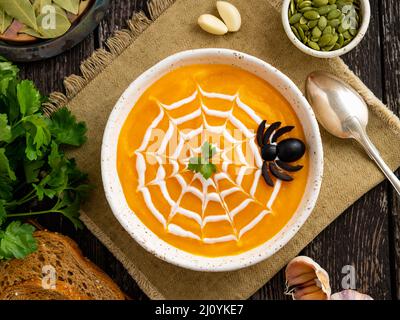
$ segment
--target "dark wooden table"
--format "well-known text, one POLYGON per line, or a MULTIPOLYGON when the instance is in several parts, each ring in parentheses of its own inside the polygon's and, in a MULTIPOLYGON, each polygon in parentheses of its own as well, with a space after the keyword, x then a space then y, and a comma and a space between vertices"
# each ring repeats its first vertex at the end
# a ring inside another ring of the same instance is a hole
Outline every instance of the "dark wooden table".
MULTIPOLYGON (((376 299, 400 299, 400 201, 388 183, 384 182, 359 200, 315 239, 302 253, 315 259, 327 270, 331 277, 333 291, 341 290, 343 266, 350 265, 354 267, 357 289, 370 294, 376 299)), ((374 93, 385 102, 394 113, 400 115, 400 0, 371 0, 372 18, 368 34, 361 44, 352 52, 343 57, 346 62, 374 93)), ((126 21, 134 11, 143 10, 147 13, 146 0, 115 0, 102 23, 86 40, 76 47, 60 56, 46 61, 21 65, 22 76, 34 80, 39 88, 45 93, 63 90, 62 78, 73 73, 79 73, 80 62, 91 55, 94 50, 103 46, 103 41, 109 37, 113 31, 126 26, 126 21)), ((78 242, 85 255, 111 276, 122 289, 134 299, 148 299, 124 268, 102 244, 87 230, 75 232, 69 223, 53 216, 40 222, 51 230, 68 234, 78 242)), ((284 274, 283 270, 255 294, 251 299, 289 299, 284 294, 284 274)))

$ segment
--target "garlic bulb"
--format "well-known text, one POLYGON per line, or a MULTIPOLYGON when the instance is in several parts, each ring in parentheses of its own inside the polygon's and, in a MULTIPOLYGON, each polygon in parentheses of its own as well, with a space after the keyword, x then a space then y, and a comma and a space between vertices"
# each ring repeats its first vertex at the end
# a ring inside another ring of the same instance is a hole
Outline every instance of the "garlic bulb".
POLYGON ((286 292, 284 293, 291 295, 294 300, 329 300, 331 295, 331 289, 329 281, 329 276, 325 270, 318 264, 310 258, 305 256, 300 256, 293 259, 287 266, 285 271, 286 277, 286 292))
POLYGON ((373 298, 368 295, 358 292, 354 290, 343 290, 343 291, 333 294, 332 295, 330 300, 373 300, 373 298))

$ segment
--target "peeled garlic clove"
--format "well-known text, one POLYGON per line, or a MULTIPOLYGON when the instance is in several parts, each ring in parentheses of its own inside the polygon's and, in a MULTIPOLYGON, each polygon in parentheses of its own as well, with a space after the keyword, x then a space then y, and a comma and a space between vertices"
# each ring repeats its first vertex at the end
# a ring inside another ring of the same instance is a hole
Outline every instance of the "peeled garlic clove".
POLYGON ((287 266, 285 271, 287 288, 285 293, 292 295, 294 300, 330 300, 331 288, 329 282, 329 276, 323 268, 309 257, 300 256, 293 259, 287 266))
POLYGON ((227 27, 221 20, 214 16, 210 14, 202 14, 198 19, 198 23, 201 28, 205 31, 212 34, 217 35, 223 35, 227 33, 228 32, 228 28, 227 27))
POLYGON ((332 295, 330 299, 331 300, 373 300, 373 298, 368 295, 361 293, 358 292, 354 290, 343 290, 343 291, 333 294, 332 295))
POLYGON ((235 6, 228 2, 224 1, 217 1, 216 5, 219 14, 225 23, 227 27, 230 32, 235 32, 239 30, 241 26, 241 16, 238 10, 235 6))

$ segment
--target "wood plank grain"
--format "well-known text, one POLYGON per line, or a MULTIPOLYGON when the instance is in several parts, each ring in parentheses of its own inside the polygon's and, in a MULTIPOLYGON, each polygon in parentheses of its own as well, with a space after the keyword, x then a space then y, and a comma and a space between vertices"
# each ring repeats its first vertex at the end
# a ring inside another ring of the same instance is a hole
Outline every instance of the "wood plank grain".
POLYGON ((23 78, 32 79, 43 94, 48 94, 54 91, 59 91, 64 92, 63 81, 64 77, 68 76, 74 73, 79 74, 80 62, 90 56, 95 47, 95 38, 94 34, 91 34, 82 42, 73 48, 62 54, 56 57, 42 61, 19 64, 21 71, 21 77, 23 78))
MULTIPOLYGON (((384 67, 383 73, 384 83, 384 101, 395 114, 400 115, 400 66, 399 62, 400 58, 400 34, 399 30, 400 18, 400 2, 397 0, 382 0, 380 9, 382 16, 382 44, 384 67)), ((391 214, 389 222, 390 226, 390 239, 392 282, 392 293, 394 299, 400 299, 400 198, 390 187, 391 201, 389 204, 391 208, 391 214)), ((400 170, 396 173, 400 177, 400 170)))
MULTIPOLYGON (((387 191, 387 184, 384 183, 366 195, 321 233, 302 253, 315 259, 330 274, 333 291, 340 291, 343 274, 341 272, 344 265, 351 265, 355 267, 356 283, 357 289, 367 292, 377 299, 390 299, 390 279, 388 241, 388 217, 389 213, 387 191)), ((382 97, 382 78, 380 40, 380 23, 379 0, 371 0, 372 18, 370 28, 366 37, 359 47, 342 58, 378 97, 382 97)), ((282 271, 254 295, 254 299, 267 299, 286 298, 283 294, 284 288, 284 273, 282 271)))

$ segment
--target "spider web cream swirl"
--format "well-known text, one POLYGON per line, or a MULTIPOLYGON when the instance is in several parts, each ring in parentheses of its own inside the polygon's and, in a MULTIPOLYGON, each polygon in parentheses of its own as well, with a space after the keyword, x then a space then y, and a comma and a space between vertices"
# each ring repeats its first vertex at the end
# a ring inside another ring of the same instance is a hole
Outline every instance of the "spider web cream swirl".
MULTIPOLYGON (((203 112, 208 115, 223 118, 232 122, 234 126, 244 134, 255 157, 255 161, 257 166, 254 172, 254 181, 248 199, 244 200, 232 210, 227 209, 224 215, 209 216, 203 219, 204 213, 198 213, 180 207, 179 201, 174 201, 170 196, 164 180, 166 175, 161 162, 156 177, 150 184, 159 185, 163 195, 172 208, 167 219, 156 209, 145 181, 146 163, 144 153, 149 144, 152 130, 158 126, 160 122, 166 115, 166 111, 182 108, 187 104, 194 101, 199 94, 209 98, 215 98, 232 102, 235 101, 237 106, 243 110, 258 126, 263 120, 247 105, 240 100, 239 94, 229 95, 205 91, 200 87, 190 96, 169 105, 158 102, 160 113, 147 130, 141 145, 135 152, 137 156, 136 168, 139 179, 139 184, 138 188, 142 193, 148 208, 157 219, 169 232, 178 236, 191 238, 208 243, 213 243, 231 241, 239 241, 242 236, 257 225, 265 215, 269 214, 281 187, 281 180, 277 181, 273 192, 264 209, 249 223, 238 231, 233 224, 233 218, 241 211, 246 208, 249 203, 254 201, 255 190, 260 180, 262 161, 257 147, 254 141, 255 136, 254 132, 249 130, 239 119, 232 115, 232 111, 219 111, 208 108, 203 102, 198 110, 178 118, 169 117, 169 128, 164 137, 160 147, 153 155, 160 156, 164 154, 168 141, 172 138, 174 129, 177 125, 202 116, 203 112), (231 222, 232 233, 219 237, 207 238, 184 229, 178 225, 169 222, 177 213, 194 220, 203 228, 207 223, 225 220, 231 222)), ((201 126, 193 130, 191 134, 184 134, 179 131, 179 139, 177 151, 169 160, 173 162, 175 166, 172 176, 178 180, 182 188, 180 199, 189 191, 201 200, 204 208, 208 201, 219 201, 223 207, 228 208, 224 200, 226 196, 236 192, 245 192, 241 186, 243 177, 250 166, 247 162, 242 150, 240 148, 239 155, 242 165, 236 179, 233 179, 226 169, 231 163, 227 157, 223 155, 222 172, 217 174, 212 178, 206 180, 198 173, 194 175, 193 180, 198 179, 202 185, 202 190, 197 189, 186 183, 180 174, 179 169, 177 156, 180 152, 185 142, 206 130, 212 133, 222 134, 226 140, 235 145, 244 142, 234 138, 224 126, 210 126, 203 117, 201 126), (211 185, 216 188, 216 183, 222 179, 226 179, 234 183, 234 186, 217 194, 209 194, 207 188, 211 185)))

